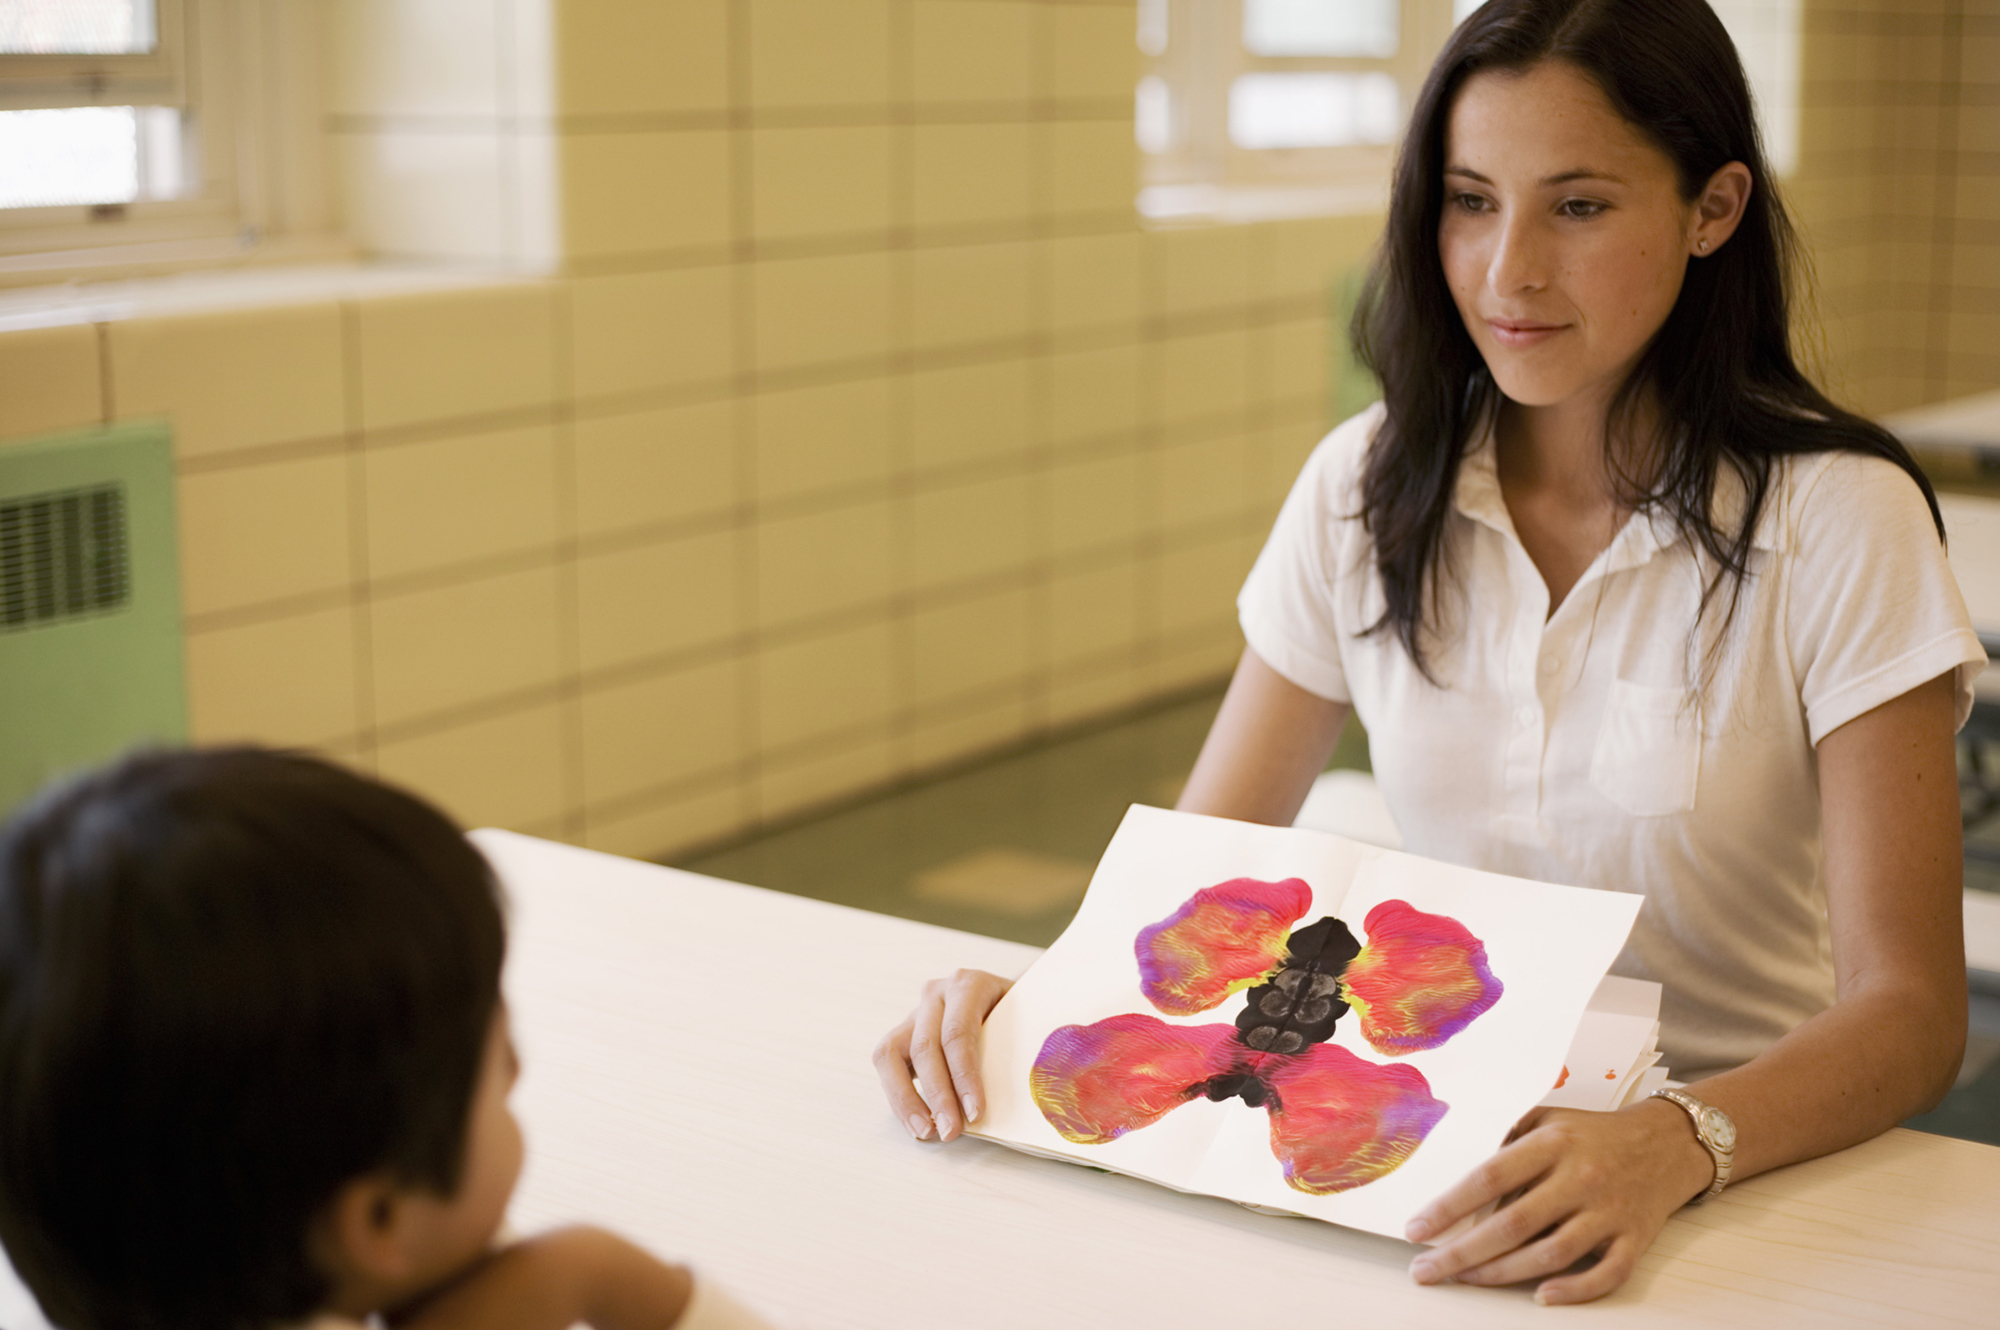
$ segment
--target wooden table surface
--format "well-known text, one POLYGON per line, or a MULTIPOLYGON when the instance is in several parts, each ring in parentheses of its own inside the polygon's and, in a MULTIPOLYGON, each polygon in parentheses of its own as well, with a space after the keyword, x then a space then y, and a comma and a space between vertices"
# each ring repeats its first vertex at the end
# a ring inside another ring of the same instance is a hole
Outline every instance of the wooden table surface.
POLYGON ((529 1134, 529 1162, 512 1216, 519 1230, 589 1218, 717 1274, 785 1326, 818 1328, 1225 1327, 1273 1323, 1394 1328, 1568 1324, 1598 1326, 1992 1326, 2000 1322, 2000 1149, 1900 1130, 1835 1156, 1750 1180, 1672 1221, 1624 1290, 1588 1308, 1536 1308, 1525 1291, 1415 1287, 1404 1272, 1414 1247, 1306 1220, 1282 1219, 974 1141, 917 1145, 885 1110, 867 1056, 874 1042, 909 1006, 921 979, 965 964, 1015 974, 1035 956, 1030 948, 488 830, 475 836, 509 886, 514 931, 507 983, 525 1068, 515 1102, 529 1134))

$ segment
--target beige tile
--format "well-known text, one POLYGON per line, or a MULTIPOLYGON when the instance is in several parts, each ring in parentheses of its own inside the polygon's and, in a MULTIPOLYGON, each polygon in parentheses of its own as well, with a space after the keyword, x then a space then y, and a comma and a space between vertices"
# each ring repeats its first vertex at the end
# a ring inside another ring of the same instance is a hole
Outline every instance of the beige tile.
POLYGON ((1062 904, 1074 906, 1083 897, 1092 876, 1092 864, 1079 859, 1008 847, 990 846, 937 863, 910 878, 910 893, 919 899, 973 908, 1018 918, 1035 918, 1062 904))
POLYGON ((729 241, 729 134, 719 130, 686 131, 573 134, 563 139, 563 231, 572 260, 722 245, 729 241))
POLYGON ((886 620, 805 640, 766 648, 756 660, 759 745, 764 751, 781 750, 807 740, 883 722, 894 705, 895 664, 890 625, 886 620))
POLYGON ((182 596, 186 612, 193 616, 347 586, 351 580, 348 463, 342 456, 287 461, 181 477, 178 485, 182 596))
POLYGON ((891 588, 892 506, 885 498, 801 516, 764 521, 755 529, 758 627, 767 629, 885 602, 891 588))
POLYGON ((543 705, 380 746, 376 762, 382 779, 409 789, 441 805, 460 825, 544 829, 564 815, 562 720, 558 705, 543 705))
POLYGON ((355 665, 354 612, 349 606, 192 634, 185 640, 191 740, 202 744, 249 741, 279 746, 314 745, 351 738, 358 729, 355 665))
POLYGON ((1107 715, 1129 707, 1147 695, 1147 688, 1142 674, 1130 660, 1121 658, 1111 660, 1099 659, 1073 669, 1056 672, 1039 701, 1046 721, 1049 725, 1064 725, 1107 715))
POLYGON ((499 8, 486 0, 426 0, 420 5, 401 0, 346 0, 338 5, 318 6, 327 53, 324 95, 329 113, 383 116, 497 116, 502 110, 499 8))
POLYGON ((560 671, 557 581, 554 569, 542 568, 376 600, 371 608, 376 717, 385 726, 552 683, 560 671))
POLYGON ((1127 434, 1138 428, 1141 420, 1139 348, 1128 344, 1095 350, 1052 356, 1049 360, 1049 435, 1056 444, 1127 434))
POLYGON ((0 332, 0 382, 7 386, 0 393, 0 440, 102 422, 104 416, 97 329, 89 324, 66 327, 0 332))
POLYGON ((994 244, 924 248, 912 253, 912 342, 919 349, 955 344, 1022 338, 1029 332, 1032 285, 1031 246, 1020 241, 994 244))
POLYGON ((807 758, 767 763, 759 768, 757 783, 759 814, 766 821, 773 821, 836 802, 887 784, 897 775, 895 747, 886 737, 875 735, 857 739, 828 754, 816 750, 807 758))
POLYGON ((587 672, 722 642, 739 631, 738 558, 740 535, 731 530, 699 534, 579 559, 576 567, 580 665, 587 672))
POLYGON ((1026 477, 1016 476, 915 494, 911 500, 911 566, 908 574, 910 586, 921 588, 943 586, 963 580, 1015 570, 1024 564, 1029 554, 1030 491, 1026 477))
POLYGON ((1141 313, 1143 247, 1141 235, 1136 231, 1055 239, 1046 242, 1049 290, 1048 303, 1050 324, 1059 330, 1136 322, 1141 313))
POLYGON ((1025 360, 1007 360, 919 372, 910 377, 912 462, 920 470, 971 461, 1018 455, 1028 444, 1029 366, 1025 360))
POLYGON ((949 766, 975 756, 1011 747, 1028 734, 1029 714, 1024 695, 1001 696, 976 711, 956 712, 920 720, 910 731, 906 743, 912 766, 919 770, 949 766))
POLYGON ((1169 339, 1160 343, 1157 397, 1159 416, 1168 421, 1204 418, 1242 412, 1247 405, 1248 338, 1241 330, 1169 339))
POLYGON ((1137 192, 1137 154, 1129 118, 1100 121, 1051 121, 1040 126, 1047 163, 1046 206, 1052 214, 1132 214, 1137 192))
POLYGON ((1329 390, 1329 375, 1336 349, 1333 338, 1345 335, 1345 330, 1332 328, 1325 319, 1313 318, 1274 325, 1266 331, 1268 388, 1272 400, 1323 399, 1329 390))
POLYGON ((723 110, 729 102, 727 75, 729 63, 728 0, 674 0, 672 4, 580 3, 571 0, 555 6, 558 91, 562 111, 568 115, 627 114, 723 110))
POLYGON ((1140 589, 1137 566, 1129 560, 1054 578, 1048 587, 1048 660, 1057 666, 1133 647, 1139 637, 1140 589))
POLYGON ((734 660, 724 660, 640 681, 587 691, 580 702, 585 795, 593 805, 733 766, 740 760, 740 664, 734 660))
POLYGON ((851 486, 877 486, 886 482, 892 464, 891 379, 869 378, 763 394, 755 398, 756 495, 760 502, 789 499, 851 486))
POLYGON ((1275 426, 1267 432, 1267 444, 1269 455, 1268 474, 1274 487, 1268 499, 1281 501, 1288 492, 1308 458, 1326 432, 1327 427, 1324 421, 1316 421, 1309 424, 1301 423, 1275 426))
POLYGON ((1028 594, 1021 588, 916 613, 910 624, 913 660, 913 702, 918 708, 1020 679, 1027 670, 1029 637, 1028 594))
POLYGON ((344 430, 343 361, 339 308, 333 304, 312 304, 177 317, 120 320, 107 325, 118 416, 166 415, 172 422, 178 456, 190 457, 256 445, 339 435, 344 430))
POLYGON ((1161 521, 1166 531, 1240 515, 1248 504, 1245 446, 1242 437, 1232 434, 1215 438, 1199 439, 1162 448, 1154 455, 1159 477, 1161 521))
POLYGON ((868 253, 758 263, 754 268, 757 362, 762 370, 885 356, 890 348, 891 260, 887 253, 868 253))
POLYGON ((751 84, 753 103, 760 108, 779 107, 885 105, 890 99, 889 54, 889 0, 750 0, 751 84))
POLYGON ((1256 552, 1242 536, 1233 534, 1201 543, 1171 547, 1160 554, 1158 612, 1161 631, 1169 634, 1182 629, 1221 622, 1234 623, 1236 598, 1256 552))
POLYGON ((1051 549, 1056 556, 1127 543, 1137 537, 1141 523, 1141 476, 1138 456, 1130 451, 1057 466, 1049 479, 1051 549))
POLYGON ((492 127, 452 131, 393 124, 330 135, 329 153, 342 184, 342 203, 348 234, 373 258, 500 264, 516 257, 514 242, 531 224, 532 202, 510 187, 505 136, 492 127))
POLYGON ((553 426, 533 427, 374 449, 364 460, 370 578, 377 581, 494 556, 550 547, 557 537, 557 474, 553 426))
POLYGON ((1149 260, 1155 269, 1155 313, 1169 315, 1234 307, 1248 303, 1255 295, 1251 278, 1252 250, 1260 228, 1235 224, 1159 230, 1148 234, 1149 260))
POLYGON ((580 279, 570 284, 573 385, 578 398, 644 391, 726 378, 733 370, 733 277, 728 266, 713 266, 580 279))
POLYGON ((891 221, 891 129, 886 126, 815 126, 751 131, 753 228, 757 240, 779 240, 885 232, 891 221))
POLYGON ((1228 679, 1244 648, 1240 633, 1232 622, 1216 621, 1197 629, 1179 633, 1163 641, 1149 664, 1154 689, 1162 693, 1177 692, 1203 685, 1220 685, 1228 679))
POLYGON ((1135 40, 1134 19, 1129 7, 1121 6, 1056 6, 1049 10, 1053 25, 1053 52, 1050 92, 1057 99, 1131 99, 1139 77, 1139 57, 1135 40))
POLYGON ((366 300, 357 304, 363 425, 370 430, 470 414, 545 406, 554 394, 553 315, 550 287, 540 284, 522 284, 366 300))
POLYGON ((953 3, 918 3, 911 8, 913 92, 916 103, 1025 102, 1034 96, 1035 7, 1017 0, 959 0, 953 3))
POLYGON ((609 417, 581 419, 574 424, 578 534, 587 537, 723 512, 736 504, 735 403, 726 400, 609 417))
POLYGON ((684 850, 724 840, 748 827, 748 794, 742 785, 726 784, 688 797, 633 811, 622 811, 613 817, 587 813, 584 842, 588 848, 618 855, 667 863, 684 850))
POLYGON ((1030 210, 1031 168, 1031 127, 1023 123, 918 125, 913 132, 914 188, 913 221, 919 228, 974 223, 1016 223, 1026 219, 1030 210))

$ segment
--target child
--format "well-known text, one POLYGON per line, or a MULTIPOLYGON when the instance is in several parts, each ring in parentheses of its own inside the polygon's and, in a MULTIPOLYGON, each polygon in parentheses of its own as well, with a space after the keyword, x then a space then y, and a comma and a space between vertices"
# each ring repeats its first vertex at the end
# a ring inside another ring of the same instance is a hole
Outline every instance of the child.
POLYGON ((309 757, 244 748, 141 754, 36 798, 0 834, 0 1241, 53 1322, 72 1330, 258 1330, 310 1321, 327 1330, 379 1314, 410 1330, 563 1330, 580 1321, 605 1330, 747 1330, 764 1325, 711 1286, 600 1229, 570 1228, 497 1248, 493 1244, 523 1160, 522 1137, 506 1101, 517 1069, 499 984, 506 939, 494 878, 481 856, 442 815, 413 797, 309 757))

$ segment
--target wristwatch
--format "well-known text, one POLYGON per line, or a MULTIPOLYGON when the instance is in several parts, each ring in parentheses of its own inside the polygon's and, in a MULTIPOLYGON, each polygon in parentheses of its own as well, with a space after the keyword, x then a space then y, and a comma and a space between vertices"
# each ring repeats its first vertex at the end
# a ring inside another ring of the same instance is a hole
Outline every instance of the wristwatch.
POLYGON ((1687 1113, 1692 1121, 1698 1142, 1709 1152, 1714 1164, 1714 1177, 1710 1186, 1689 1201, 1690 1205, 1698 1204, 1719 1193, 1728 1183, 1732 1169, 1736 1135, 1735 1125, 1726 1113, 1678 1089, 1663 1088, 1654 1091, 1651 1096, 1669 1100, 1687 1113))

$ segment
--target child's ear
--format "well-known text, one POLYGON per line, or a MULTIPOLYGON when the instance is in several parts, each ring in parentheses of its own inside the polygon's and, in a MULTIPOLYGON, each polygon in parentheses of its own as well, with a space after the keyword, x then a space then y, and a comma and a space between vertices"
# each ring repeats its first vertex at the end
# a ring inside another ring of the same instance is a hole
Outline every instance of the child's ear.
POLYGON ((411 1192, 386 1174, 370 1174, 348 1181, 337 1190, 313 1228, 313 1255, 332 1284, 336 1308, 344 1304, 363 1305, 372 1312, 384 1290, 405 1288, 414 1272, 415 1260, 409 1228, 411 1192))

